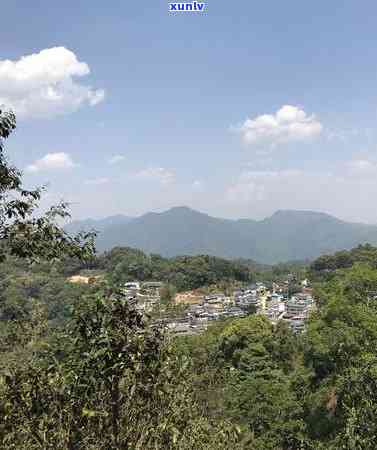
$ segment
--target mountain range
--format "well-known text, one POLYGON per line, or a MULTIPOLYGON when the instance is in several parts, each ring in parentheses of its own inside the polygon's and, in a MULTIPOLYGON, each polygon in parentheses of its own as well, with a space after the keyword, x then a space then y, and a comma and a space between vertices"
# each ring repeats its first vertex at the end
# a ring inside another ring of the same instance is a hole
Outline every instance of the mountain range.
POLYGON ((69 233, 93 229, 98 230, 97 243, 98 252, 105 251, 117 246, 125 246, 138 248, 148 253, 155 253, 167 256, 207 254, 227 258, 245 258, 268 264, 287 261, 313 259, 323 254, 351 248, 363 243, 377 244, 377 226, 342 221, 328 214, 310 211, 282 210, 276 212, 271 216, 262 220, 243 219, 235 220, 216 218, 186 207, 175 207, 161 213, 149 213, 135 218, 119 215, 99 220, 88 219, 88 220, 72 222, 65 227, 69 233))

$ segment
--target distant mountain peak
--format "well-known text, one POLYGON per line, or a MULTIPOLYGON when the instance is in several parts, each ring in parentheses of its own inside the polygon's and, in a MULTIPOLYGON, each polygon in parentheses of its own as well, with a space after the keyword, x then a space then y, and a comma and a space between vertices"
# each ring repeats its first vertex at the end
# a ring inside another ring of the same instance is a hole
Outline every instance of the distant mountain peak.
POLYGON ((176 213, 195 214, 199 214, 208 215, 206 214, 201 212, 193 209, 189 207, 185 206, 177 206, 171 208, 164 212, 167 213, 176 213))
POLYGON ((269 219, 276 218, 326 218, 334 220, 340 220, 335 217, 327 213, 309 210, 297 210, 289 209, 285 210, 281 209, 283 210, 278 210, 271 215, 269 219))
POLYGON ((328 215, 328 214, 321 212, 310 210, 305 210, 287 209, 280 209, 275 211, 272 215, 273 216, 286 215, 328 215))
POLYGON ((121 246, 137 248, 148 253, 156 253, 165 256, 192 255, 205 254, 229 258, 244 258, 266 263, 311 259, 323 254, 351 248, 364 243, 377 244, 377 226, 347 223, 325 213, 306 210, 279 210, 269 217, 263 220, 242 219, 234 220, 213 217, 186 206, 177 206, 162 212, 152 212, 133 219, 117 216, 92 223, 85 223, 100 232, 97 241, 98 250, 102 251, 121 246))

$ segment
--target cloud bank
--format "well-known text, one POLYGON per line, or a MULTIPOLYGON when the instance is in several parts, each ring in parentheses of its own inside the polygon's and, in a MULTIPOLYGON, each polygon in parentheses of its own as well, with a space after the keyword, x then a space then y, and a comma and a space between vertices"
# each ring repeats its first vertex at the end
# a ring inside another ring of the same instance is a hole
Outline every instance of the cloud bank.
POLYGON ((20 118, 49 117, 75 111, 85 105, 93 106, 103 101, 105 96, 104 89, 94 89, 76 80, 90 74, 90 67, 84 62, 80 62, 75 54, 64 47, 55 47, 43 50, 38 53, 24 56, 17 60, 0 60, 0 104, 13 110, 20 118))
POLYGON ((108 159, 108 163, 111 165, 115 165, 119 163, 124 161, 126 156, 118 154, 120 155, 115 155, 111 157, 108 159))
POLYGON ((63 170, 72 168, 76 166, 69 154, 62 152, 56 153, 48 153, 42 158, 36 161, 30 165, 25 168, 26 172, 32 173, 36 173, 44 171, 59 170, 63 170))
POLYGON ((279 144, 295 141, 304 141, 309 140, 320 135, 323 129, 322 124, 318 121, 314 115, 309 115, 303 110, 295 106, 288 105, 284 105, 274 114, 266 114, 258 116, 253 119, 247 119, 241 126, 236 129, 240 134, 244 142, 248 145, 268 144, 273 146, 279 144))

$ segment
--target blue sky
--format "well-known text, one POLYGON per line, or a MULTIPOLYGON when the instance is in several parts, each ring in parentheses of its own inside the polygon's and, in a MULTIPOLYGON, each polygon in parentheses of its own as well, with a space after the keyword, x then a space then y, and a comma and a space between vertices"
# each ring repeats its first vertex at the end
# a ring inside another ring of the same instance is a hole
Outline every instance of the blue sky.
POLYGON ((27 2, 15 1, 3 4, 0 37, 0 102, 18 112, 18 129, 7 145, 10 157, 25 173, 27 185, 50 183, 44 205, 62 199, 71 201, 73 218, 98 217, 120 213, 136 216, 150 210, 159 211, 178 205, 187 205, 216 216, 262 218, 279 209, 311 209, 327 212, 348 220, 377 223, 377 211, 371 204, 377 193, 377 154, 376 3, 371 1, 263 2, 210 0, 204 13, 169 14, 167 1, 57 2, 43 1, 27 2))

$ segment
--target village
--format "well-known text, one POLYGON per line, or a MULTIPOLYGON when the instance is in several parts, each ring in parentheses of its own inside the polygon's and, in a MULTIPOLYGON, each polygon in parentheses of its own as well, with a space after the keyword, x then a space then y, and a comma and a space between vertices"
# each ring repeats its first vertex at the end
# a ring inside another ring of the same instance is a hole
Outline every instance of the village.
POLYGON ((233 318, 241 318, 251 314, 258 314, 265 315, 274 325, 279 321, 287 322, 295 334, 305 332, 306 323, 311 311, 315 308, 315 302, 313 298, 313 291, 308 280, 304 279, 300 283, 300 290, 291 295, 289 291, 289 279, 283 283, 266 283, 258 282, 234 289, 230 295, 220 291, 203 294, 193 291, 175 294, 173 301, 176 308, 171 314, 166 314, 166 306, 161 303, 161 291, 165 285, 161 282, 129 282, 123 285, 122 292, 125 297, 134 303, 138 311, 149 315, 154 311, 159 310, 159 321, 169 329, 173 335, 191 335, 200 333, 206 330, 209 325, 215 321, 233 318))

